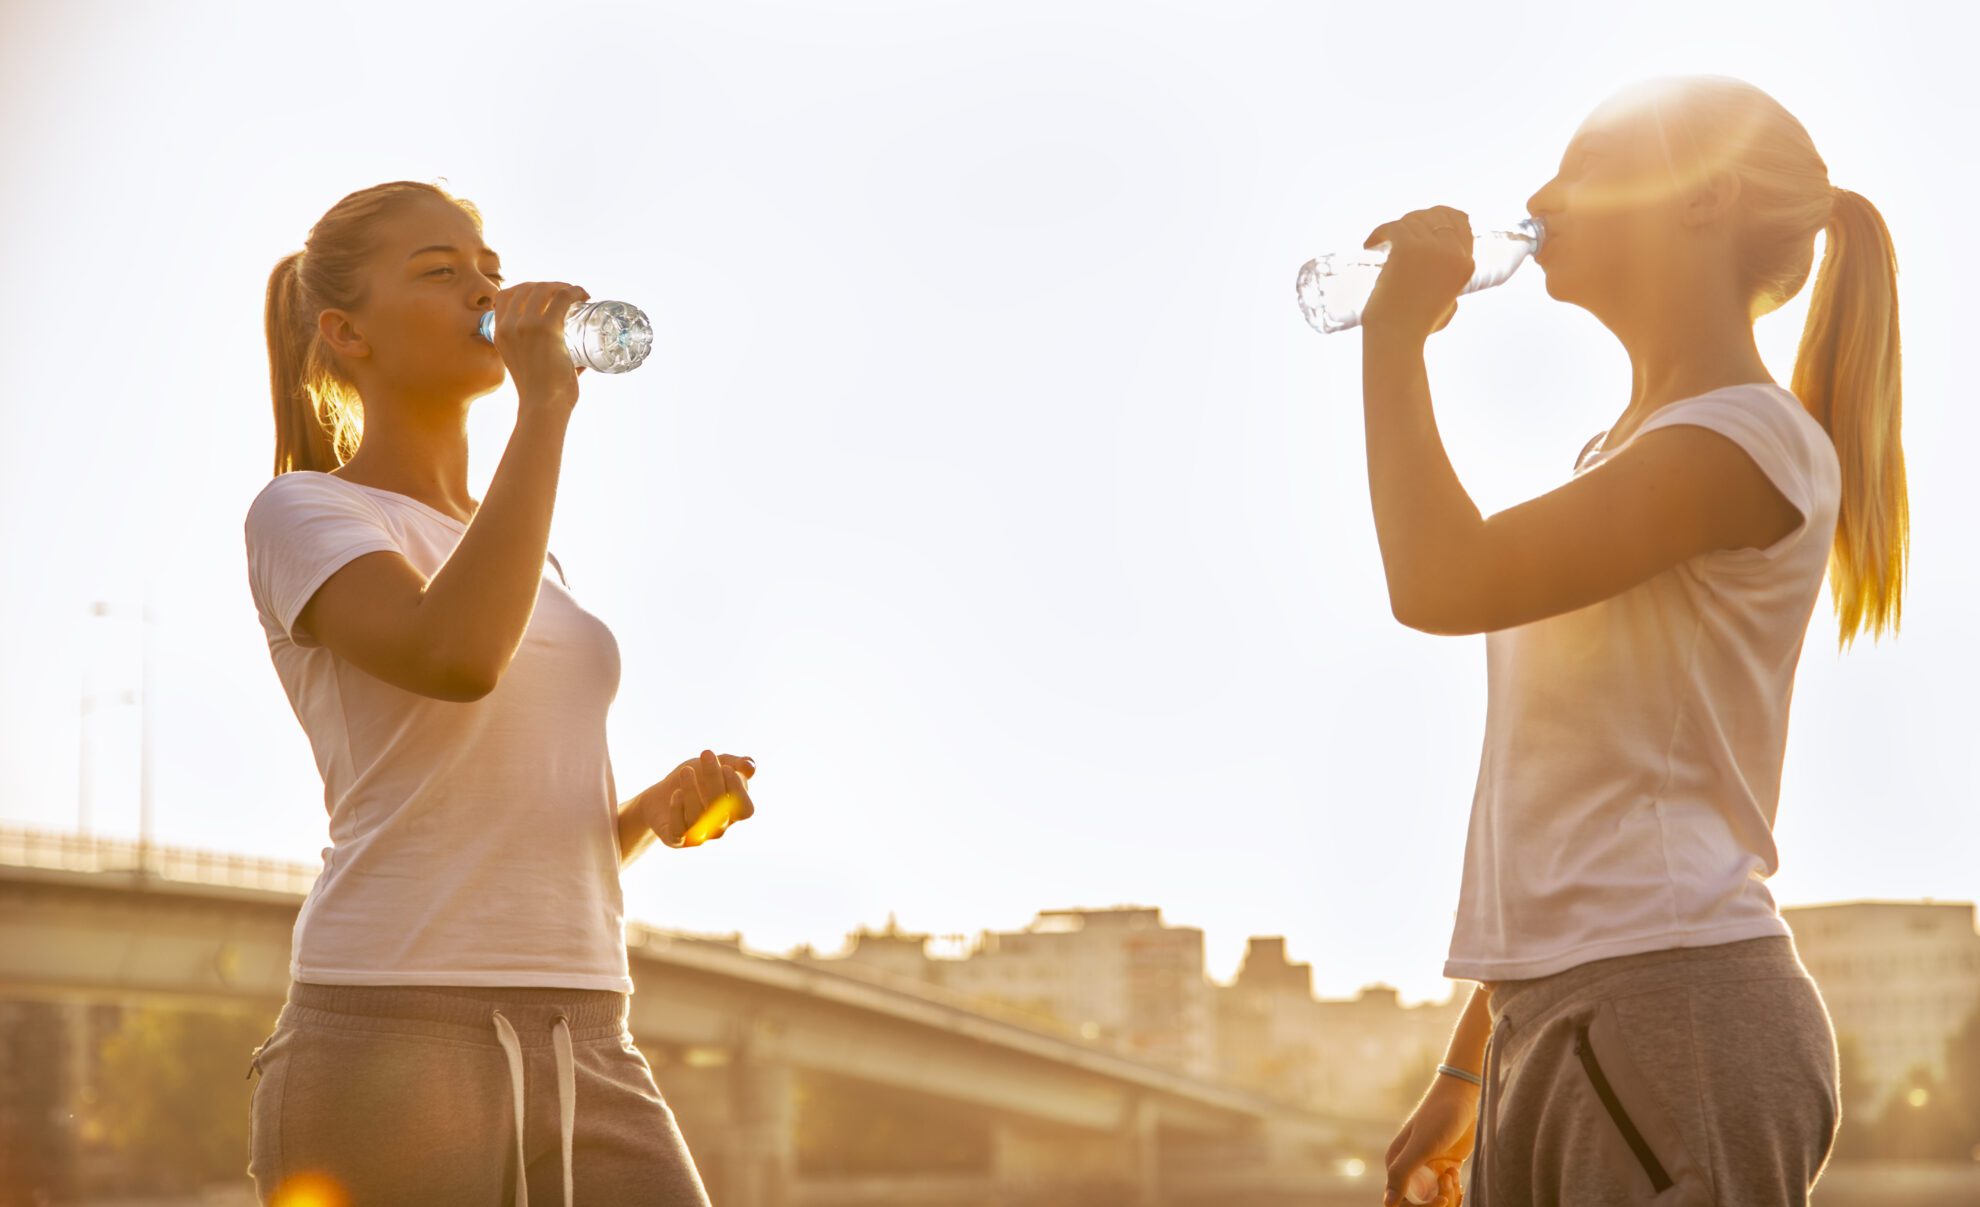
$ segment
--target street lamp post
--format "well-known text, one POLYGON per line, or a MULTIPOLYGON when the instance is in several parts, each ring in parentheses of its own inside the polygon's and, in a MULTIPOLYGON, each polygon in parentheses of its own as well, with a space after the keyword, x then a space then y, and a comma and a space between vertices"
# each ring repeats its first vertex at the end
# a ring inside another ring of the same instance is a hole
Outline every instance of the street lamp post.
MULTIPOLYGON (((135 872, 140 875, 150 875, 153 802, 154 719, 151 706, 154 686, 152 646, 153 610, 148 595, 142 611, 141 683, 137 690, 126 687, 117 692, 115 704, 139 706, 141 729, 139 779, 140 808, 140 831, 135 872)), ((78 833, 85 836, 89 833, 94 791, 92 718, 105 704, 94 688, 90 658, 85 654, 79 702, 78 833)), ((107 618, 113 612, 108 601, 96 600, 89 605, 88 616, 93 619, 107 618)))
MULTIPOLYGON (((93 643, 87 637, 94 627, 90 625, 86 632, 79 701, 78 828, 79 836, 87 836, 90 828, 90 813, 93 800, 93 777, 91 729, 91 717, 98 710, 99 700, 92 690, 92 667, 89 651, 93 643)), ((109 603, 99 600, 89 604, 88 618, 101 619, 110 613, 109 603)))
POLYGON ((141 731, 140 762, 140 831, 138 847, 137 871, 140 876, 149 875, 153 804, 154 685, 152 639, 154 613, 147 590, 142 612, 140 709, 141 731))

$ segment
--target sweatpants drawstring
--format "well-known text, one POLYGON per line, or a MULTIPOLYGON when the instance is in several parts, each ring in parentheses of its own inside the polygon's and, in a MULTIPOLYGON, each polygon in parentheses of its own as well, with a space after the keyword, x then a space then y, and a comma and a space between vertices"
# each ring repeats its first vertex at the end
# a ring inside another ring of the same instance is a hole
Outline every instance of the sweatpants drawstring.
POLYGON ((1470 1183, 1465 1192, 1470 1207, 1486 1207, 1489 1196, 1489 1183, 1487 1175, 1487 1158, 1496 1118, 1501 1047, 1511 1028, 1512 1019, 1503 1013, 1488 1036, 1485 1052, 1484 1068, 1481 1073, 1482 1086, 1471 1161, 1470 1183))
MULTIPOLYGON (((564 1198, 565 1207, 574 1207, 572 1157, 575 1109, 575 1078, 573 1049, 567 1017, 560 1014, 554 1022, 552 1035, 557 1071, 557 1084, 564 1198)), ((526 1163, 524 1149, 525 1094, 523 1061, 520 1044, 513 1026, 500 1010, 493 1011, 493 1020, 509 1066, 514 1102, 517 1167, 515 1207, 527 1207, 526 1163)))

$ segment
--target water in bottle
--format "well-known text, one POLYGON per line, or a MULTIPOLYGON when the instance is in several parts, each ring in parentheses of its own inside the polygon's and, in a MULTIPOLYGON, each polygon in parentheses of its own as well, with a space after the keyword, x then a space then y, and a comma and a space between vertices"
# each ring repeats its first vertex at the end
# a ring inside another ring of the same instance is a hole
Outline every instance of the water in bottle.
MULTIPOLYGON (((1320 256, 1301 266, 1295 289, 1307 323, 1324 334, 1356 327, 1391 247, 1386 241, 1371 249, 1320 256)), ((1545 233, 1542 220, 1528 217, 1509 227, 1489 230, 1475 235, 1473 253, 1476 273, 1459 293, 1466 294, 1503 283, 1543 244, 1545 233)))
MULTIPOLYGON (((638 367, 648 356, 652 345, 652 327, 646 315, 638 308, 626 302, 605 300, 582 302, 572 308, 564 322, 566 342, 573 364, 605 373, 622 373, 638 367)), ((480 326, 481 336, 493 343, 494 312, 484 312, 480 326)))

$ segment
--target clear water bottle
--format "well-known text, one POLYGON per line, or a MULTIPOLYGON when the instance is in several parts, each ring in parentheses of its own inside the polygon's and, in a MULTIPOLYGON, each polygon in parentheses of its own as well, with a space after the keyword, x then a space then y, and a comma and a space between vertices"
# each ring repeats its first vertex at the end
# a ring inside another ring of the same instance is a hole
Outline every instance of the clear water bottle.
MULTIPOLYGON (((1295 288, 1303 315, 1310 326, 1325 334, 1356 327, 1391 247, 1386 241, 1371 249, 1319 256, 1300 267, 1295 288)), ((1544 223, 1529 217, 1505 229, 1494 229, 1475 235, 1473 254, 1476 273, 1459 293, 1466 294, 1503 283, 1542 245, 1545 236, 1544 223)))
MULTIPOLYGON (((603 300, 578 303, 565 318, 565 337, 572 364, 605 373, 623 373, 638 367, 652 350, 652 329, 649 318, 638 308, 626 302, 603 300)), ((485 312, 480 325, 480 336, 493 343, 495 312, 485 312)))

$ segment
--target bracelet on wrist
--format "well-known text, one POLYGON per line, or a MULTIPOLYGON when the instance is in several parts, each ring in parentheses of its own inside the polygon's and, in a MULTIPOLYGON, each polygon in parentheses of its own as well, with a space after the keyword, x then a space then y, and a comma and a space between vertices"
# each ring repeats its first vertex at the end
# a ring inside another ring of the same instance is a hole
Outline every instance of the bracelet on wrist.
POLYGON ((1436 1071, 1441 1075, 1450 1075, 1464 1080, 1482 1088, 1484 1083, 1482 1077, 1465 1070, 1446 1064, 1439 1064, 1436 1071))

